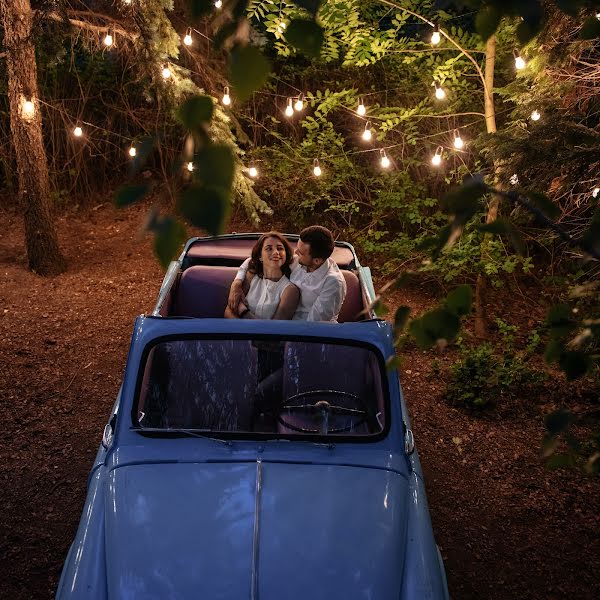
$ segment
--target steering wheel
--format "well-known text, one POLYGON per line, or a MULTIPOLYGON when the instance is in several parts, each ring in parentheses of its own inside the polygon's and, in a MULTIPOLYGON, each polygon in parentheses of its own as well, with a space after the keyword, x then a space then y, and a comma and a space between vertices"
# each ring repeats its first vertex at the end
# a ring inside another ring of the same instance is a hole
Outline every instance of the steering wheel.
POLYGON ((285 420, 280 413, 277 418, 280 423, 291 430, 303 433, 320 433, 325 435, 329 433, 334 434, 348 432, 368 421, 369 415, 365 401, 360 397, 349 392, 334 390, 315 390, 298 393, 288 398, 280 407, 290 412, 300 412, 321 416, 321 429, 309 429, 293 425, 285 420), (328 397, 352 399, 361 409, 354 409, 336 405, 322 398, 313 404, 290 404, 295 401, 316 398, 328 397), (346 427, 333 429, 329 429, 329 419, 330 415, 345 415, 363 417, 357 423, 353 423, 346 427))

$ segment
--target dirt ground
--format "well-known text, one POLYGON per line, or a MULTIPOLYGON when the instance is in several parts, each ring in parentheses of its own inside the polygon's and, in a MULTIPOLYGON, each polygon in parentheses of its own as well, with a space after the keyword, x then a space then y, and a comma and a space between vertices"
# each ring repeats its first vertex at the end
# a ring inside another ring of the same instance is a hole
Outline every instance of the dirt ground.
MULTIPOLYGON (((68 273, 48 280, 27 272, 21 220, 12 212, 0 212, 0 451, 1 507, 0 540, 0 599, 27 600, 53 597, 67 551, 76 531, 84 501, 87 475, 120 383, 135 315, 151 309, 162 280, 162 271, 152 254, 150 238, 139 235, 145 212, 144 206, 118 212, 108 204, 58 219, 60 241, 69 262, 68 273)), ((543 433, 542 414, 570 391, 559 376, 551 385, 552 395, 533 401, 533 408, 515 416, 480 417, 450 406, 444 399, 444 381, 432 368, 432 355, 412 349, 405 353, 401 376, 425 476, 434 531, 445 561, 451 597, 456 598, 525 599, 600 598, 600 581, 597 570, 600 557, 600 482, 569 471, 546 472, 540 460, 540 441, 543 433)), ((432 298, 415 290, 396 294, 392 303, 407 303, 418 310, 432 298)))

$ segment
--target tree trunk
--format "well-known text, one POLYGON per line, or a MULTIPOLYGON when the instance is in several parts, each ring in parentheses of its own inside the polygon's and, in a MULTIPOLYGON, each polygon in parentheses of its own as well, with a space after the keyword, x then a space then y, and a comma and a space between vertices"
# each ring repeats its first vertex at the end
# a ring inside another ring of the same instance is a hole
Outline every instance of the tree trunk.
POLYGON ((55 275, 65 270, 66 262, 60 250, 50 208, 50 188, 46 155, 42 134, 41 112, 38 100, 37 72, 32 34, 32 13, 30 0, 0 0, 0 16, 4 30, 5 59, 7 67, 11 133, 16 157, 19 187, 19 200, 24 214, 25 236, 29 268, 40 275, 55 275))
MULTIPOLYGON (((493 91, 496 45, 496 36, 492 36, 486 41, 485 62, 485 76, 484 97, 485 117, 487 133, 496 133, 495 111, 493 91)), ((487 317, 485 305, 486 296, 487 278, 484 273, 480 272, 477 277, 475 293, 475 336, 481 339, 487 337, 487 317)), ((499 198, 495 195, 490 201, 486 218, 486 223, 490 223, 497 218, 499 206, 499 198)), ((490 238, 490 234, 485 234, 481 249, 481 258, 484 259, 487 252, 487 247, 490 238)), ((495 163, 495 178, 497 181, 498 167, 495 163)))

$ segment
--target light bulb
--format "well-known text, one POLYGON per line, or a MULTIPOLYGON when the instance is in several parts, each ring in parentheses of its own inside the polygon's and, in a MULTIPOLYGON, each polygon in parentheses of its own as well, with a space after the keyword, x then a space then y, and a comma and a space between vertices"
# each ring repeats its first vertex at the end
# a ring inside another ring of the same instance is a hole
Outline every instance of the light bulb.
POLYGON ((137 153, 137 152, 136 148, 132 146, 132 147, 129 148, 128 152, 131 157, 135 157, 137 153))
POLYGON ((186 166, 187 170, 190 172, 192 172, 194 170, 194 166, 193 162, 188 162, 186 166))
POLYGON ((225 86, 224 90, 224 94, 222 98, 222 101, 223 105, 227 106, 231 104, 231 99, 229 93, 229 87, 225 86))
POLYGON ((171 77, 172 73, 169 67, 164 67, 162 70, 162 76, 164 79, 168 79, 171 77))
POLYGON ((436 45, 440 43, 441 39, 441 34, 440 34, 438 25, 435 25, 434 28, 431 38, 431 44, 435 46, 436 45))
POLYGON ((281 33, 285 30, 287 26, 285 22, 283 21, 282 21, 278 24, 277 29, 279 33, 281 33))
POLYGON ((597 12, 595 15, 598 20, 600 20, 600 12, 597 12))
POLYGON ((258 177, 258 171, 256 167, 253 166, 248 169, 248 173, 250 177, 254 178, 258 177))
POLYGON ((372 139, 372 132, 370 128, 370 122, 367 122, 365 129, 362 134, 362 139, 366 141, 368 141, 372 139))
POLYGON ((539 111, 535 110, 531 113, 531 119, 534 121, 538 121, 541 117, 541 115, 539 111))
POLYGON ((299 112, 300 112, 304 109, 304 105, 302 97, 302 95, 300 95, 296 101, 294 105, 294 109, 299 112))
POLYGON ((519 179, 517 174, 515 173, 510 177, 509 182, 512 185, 516 185, 519 183, 519 179))
POLYGON ((456 130, 454 134, 454 147, 457 149, 462 149, 464 146, 464 142, 457 130, 456 130))
POLYGON ((357 114, 360 116, 364 116, 366 113, 366 108, 362 100, 359 100, 359 103, 357 109, 357 114))
POLYGON ((525 60, 520 56, 519 52, 515 49, 513 53, 515 60, 515 66, 517 70, 521 70, 525 68, 526 64, 525 60))
POLYGON ((381 150, 380 153, 381 156, 380 161, 382 168, 389 168, 389 167, 391 163, 390 159, 388 158, 384 150, 381 150))
POLYGON ((105 46, 109 47, 113 45, 113 39, 112 35, 108 34, 107 34, 104 39, 103 42, 105 46))
POLYGON ((288 102, 287 106, 285 110, 285 114, 288 118, 289 117, 293 116, 294 112, 293 106, 292 103, 292 98, 288 98, 288 102))
POLYGON ((81 137, 83 134, 82 128, 80 126, 76 126, 73 131, 73 135, 76 137, 81 137))
POLYGON ((191 34, 189 32, 184 36, 183 41, 185 45, 190 46, 192 45, 193 41, 191 34))
POLYGON ((600 187, 595 187, 592 192, 592 196, 593 198, 597 198, 599 196, 600 192, 600 187))
POLYGON ((33 101, 29 100, 25 100, 23 103, 22 108, 23 119, 30 119, 34 116, 35 110, 35 105, 33 101))
POLYGON ((441 165, 442 161, 442 148, 438 147, 434 155, 431 160, 431 162, 433 166, 437 166, 441 165))
POLYGON ((322 175, 322 171, 320 166, 319 163, 318 159, 314 159, 313 164, 313 174, 317 177, 321 176, 322 175))
POLYGON ((435 86, 435 95, 438 100, 442 100, 446 98, 446 93, 444 89, 436 83, 435 86))
POLYGON ((214 6, 218 9, 222 8, 222 4, 223 4, 222 0, 217 0, 214 2, 214 6))
POLYGON ((129 5, 132 3, 132 0, 123 0, 124 4, 129 5))

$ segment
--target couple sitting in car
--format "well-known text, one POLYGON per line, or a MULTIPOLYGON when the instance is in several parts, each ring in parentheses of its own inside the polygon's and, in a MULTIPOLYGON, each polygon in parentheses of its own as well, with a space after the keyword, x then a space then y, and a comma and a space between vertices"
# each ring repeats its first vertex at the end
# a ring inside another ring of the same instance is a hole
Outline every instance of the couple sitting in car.
POLYGON ((326 227, 312 226, 301 231, 294 257, 289 243, 280 233, 273 231, 263 234, 252 249, 251 257, 242 264, 231 287, 225 318, 275 319, 286 319, 336 322, 346 293, 346 284, 343 276, 335 262, 330 257, 334 248, 333 236, 326 227))

